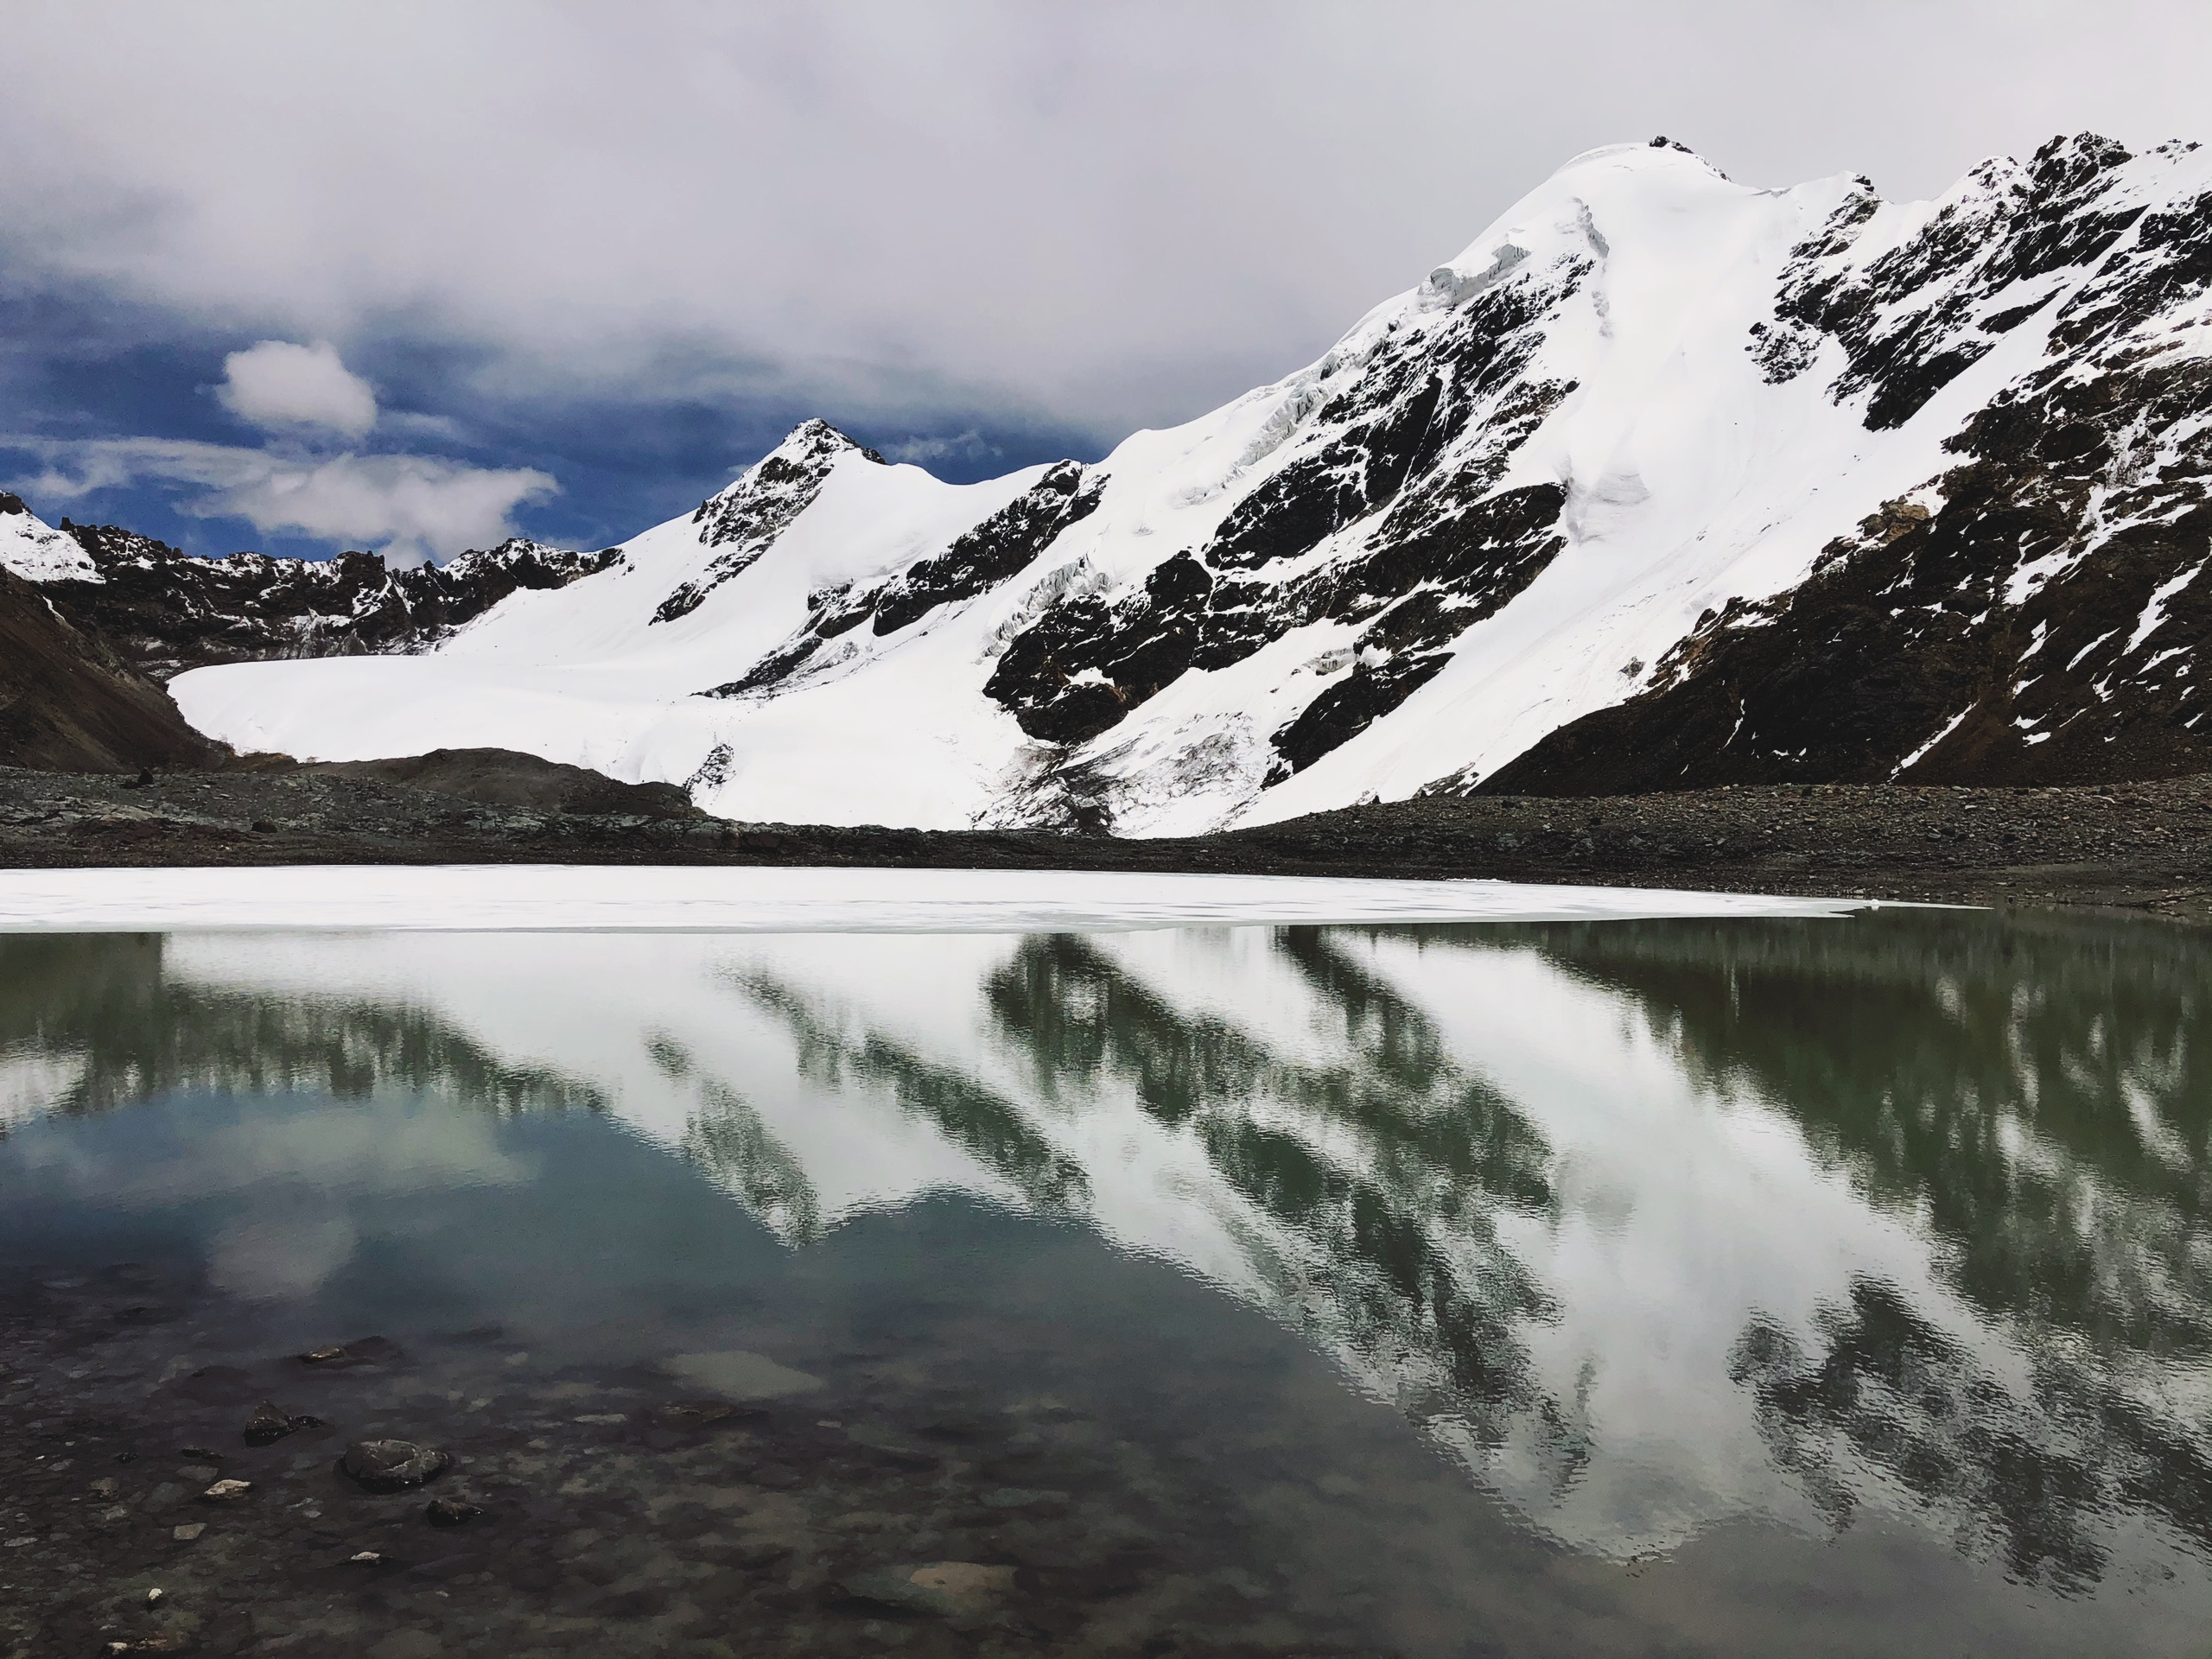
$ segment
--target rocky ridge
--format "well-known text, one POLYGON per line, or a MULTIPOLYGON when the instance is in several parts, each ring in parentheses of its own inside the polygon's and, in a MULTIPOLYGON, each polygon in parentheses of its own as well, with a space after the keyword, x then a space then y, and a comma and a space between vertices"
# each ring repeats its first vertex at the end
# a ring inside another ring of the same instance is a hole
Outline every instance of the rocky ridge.
POLYGON ((0 528, 14 516, 20 542, 0 547, 0 563, 39 582, 58 611, 103 639, 134 667, 160 680, 213 664, 369 653, 409 653, 428 650, 518 590, 556 588, 619 564, 619 548, 582 554, 515 537, 493 549, 467 551, 446 564, 392 569, 378 554, 353 550, 323 562, 247 553, 204 559, 124 528, 62 523, 58 532, 36 521, 18 497, 0 495, 0 528), (65 548, 35 564, 16 547, 65 548))

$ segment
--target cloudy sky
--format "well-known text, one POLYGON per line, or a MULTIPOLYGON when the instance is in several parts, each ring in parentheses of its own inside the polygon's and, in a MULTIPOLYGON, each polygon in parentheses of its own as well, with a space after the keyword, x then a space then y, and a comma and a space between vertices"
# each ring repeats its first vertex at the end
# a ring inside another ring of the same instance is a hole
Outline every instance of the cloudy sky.
POLYGON ((696 502, 810 413, 950 478, 1068 454, 1094 458, 1133 427, 1176 423, 1309 360, 1371 304, 1416 281, 1571 155, 1663 131, 1758 185, 1864 171, 1894 200, 1935 194, 1984 155, 2026 152, 2054 132, 2096 129, 2133 145, 2211 135, 2212 8, 2200 0, 1546 0, 1546 3, 883 0, 296 4, 0 0, 0 479, 45 516, 130 524, 200 552, 387 548, 396 558, 443 557, 518 530, 574 544, 604 544, 696 502))

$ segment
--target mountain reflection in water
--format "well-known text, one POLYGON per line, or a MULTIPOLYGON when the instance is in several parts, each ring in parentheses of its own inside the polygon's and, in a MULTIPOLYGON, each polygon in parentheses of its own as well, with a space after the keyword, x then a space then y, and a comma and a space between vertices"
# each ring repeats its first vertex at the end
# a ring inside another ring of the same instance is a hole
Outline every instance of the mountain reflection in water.
POLYGON ((1546 1534, 1616 1557, 1671 1547, 1730 1519, 1771 1516, 1816 1534, 1875 1512, 1919 1525, 2018 1580, 2069 1594, 2093 1591, 2133 1552, 2212 1552, 2212 1057, 2204 1042, 2212 956, 2194 934, 2113 925, 1895 912, 1859 920, 1165 931, 1096 936, 192 936, 0 939, 0 1128, 197 1091, 439 1097, 478 1113, 601 1113, 691 1163, 794 1249, 857 1215, 949 1191, 1079 1221, 1118 1247, 1166 1259, 1300 1332, 1360 1390, 1392 1404, 1546 1534))

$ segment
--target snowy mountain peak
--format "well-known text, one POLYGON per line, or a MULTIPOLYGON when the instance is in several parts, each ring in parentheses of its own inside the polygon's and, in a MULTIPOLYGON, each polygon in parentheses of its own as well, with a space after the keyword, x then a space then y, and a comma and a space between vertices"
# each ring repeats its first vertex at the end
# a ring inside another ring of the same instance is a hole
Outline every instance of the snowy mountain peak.
MULTIPOLYGON (((514 575, 519 587, 537 588, 560 584, 546 578, 570 579, 617 567, 626 561, 620 547, 582 553, 518 536, 489 549, 467 550, 437 569, 449 588, 514 575)), ((404 578, 405 572, 396 573, 392 580, 404 578)))
POLYGON ((0 567, 26 580, 41 583, 62 580, 99 582, 104 578, 75 539, 41 521, 18 496, 0 492, 0 567))
POLYGON ((2102 779, 2212 767, 2196 663, 2212 613, 2212 159, 2177 143, 2139 156, 2088 134, 1980 166, 1934 202, 1888 203, 1858 176, 1765 191, 1736 183, 1671 140, 1577 156, 1429 275, 1363 317, 1321 359, 1175 429, 1135 433, 1096 465, 1067 461, 962 486, 881 460, 810 421, 693 514, 630 539, 620 563, 559 590, 516 594, 423 658, 210 671, 177 683, 187 712, 232 742, 340 760, 480 745, 529 750, 631 778, 690 781, 702 806, 740 817, 925 824, 1061 823, 1146 834, 1193 830, 1434 789, 1580 790, 1756 780, 2102 779))
POLYGON ((883 466, 882 455, 860 445, 825 421, 813 417, 798 425, 778 446, 721 492, 702 503, 692 516, 702 545, 723 550, 699 575, 676 586, 654 612, 653 621, 670 622, 696 611, 709 594, 747 569, 815 499, 837 463, 849 458, 883 466))

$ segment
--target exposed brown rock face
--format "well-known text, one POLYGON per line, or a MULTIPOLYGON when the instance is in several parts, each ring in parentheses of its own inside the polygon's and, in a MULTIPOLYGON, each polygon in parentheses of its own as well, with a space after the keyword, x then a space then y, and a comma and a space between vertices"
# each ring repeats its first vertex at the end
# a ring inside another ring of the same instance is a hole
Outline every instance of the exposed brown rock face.
POLYGON ((0 764, 77 772, 135 771, 143 767, 207 765, 228 753, 191 729, 162 689, 128 666, 108 645, 64 620, 38 587, 0 569, 0 764))

